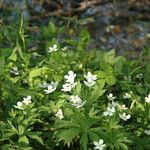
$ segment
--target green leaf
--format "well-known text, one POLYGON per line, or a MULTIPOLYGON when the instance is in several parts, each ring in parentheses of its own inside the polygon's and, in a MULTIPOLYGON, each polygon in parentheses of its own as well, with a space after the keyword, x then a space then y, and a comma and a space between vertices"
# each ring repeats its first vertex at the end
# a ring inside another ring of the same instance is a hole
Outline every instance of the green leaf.
POLYGON ((34 132, 30 132, 26 135, 33 139, 37 140, 40 144, 44 145, 42 138, 38 135, 40 135, 40 133, 34 132))
POLYGON ((97 135, 95 132, 89 131, 88 133, 90 140, 94 141, 98 141, 99 139, 98 133, 97 135))
POLYGON ((119 145, 121 149, 122 150, 128 150, 129 149, 126 144, 122 143, 119 143, 119 145))
POLYGON ((81 89, 82 87, 80 82, 79 80, 74 90, 73 95, 80 95, 81 89))
POLYGON ((111 75, 109 76, 107 76, 105 80, 107 84, 111 86, 115 84, 116 83, 116 79, 115 76, 111 75))
POLYGON ((105 62, 112 64, 113 60, 114 62, 115 56, 115 50, 114 49, 108 52, 104 53, 104 57, 103 58, 105 62))
POLYGON ((80 130, 79 128, 70 128, 70 129, 63 131, 60 133, 58 141, 64 140, 65 142, 66 144, 67 142, 68 147, 72 141, 73 143, 73 139, 79 134, 80 130))
POLYGON ((29 141, 27 137, 26 136, 23 136, 19 137, 19 138, 18 142, 22 145, 28 145, 29 143, 29 141))
POLYGON ((18 127, 19 135, 22 135, 24 133, 25 129, 22 125, 19 125, 18 127))
POLYGON ((100 71, 96 72, 97 77, 102 79, 106 77, 107 75, 108 74, 104 71, 100 71))
POLYGON ((1 75, 5 66, 5 59, 2 55, 0 58, 0 75, 1 75))
POLYGON ((45 76, 50 69, 46 67, 41 67, 43 68, 37 68, 30 71, 28 79, 30 85, 33 86, 33 78, 38 77, 44 77, 44 74, 45 76))
POLYGON ((87 132, 83 132, 80 140, 80 144, 82 144, 83 148, 83 150, 87 150, 88 140, 88 136, 87 132))
POLYGON ((101 96, 105 93, 106 90, 104 90, 106 89, 102 90, 102 86, 96 86, 98 85, 94 86, 92 93, 91 91, 91 95, 88 99, 87 97, 87 105, 90 105, 94 102, 101 96))

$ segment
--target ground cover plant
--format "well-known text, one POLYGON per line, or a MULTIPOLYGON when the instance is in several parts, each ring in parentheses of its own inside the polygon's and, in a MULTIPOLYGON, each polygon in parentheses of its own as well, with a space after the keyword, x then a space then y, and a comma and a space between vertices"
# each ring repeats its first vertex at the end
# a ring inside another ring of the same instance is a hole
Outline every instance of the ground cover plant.
POLYGON ((60 35, 62 35, 65 27, 57 27, 54 23, 50 22, 48 26, 41 28, 41 34, 37 39, 33 39, 31 34, 27 34, 26 27, 23 27, 23 19, 19 25, 19 29, 8 26, 1 29, 0 40, 3 45, 0 51, 0 146, 2 150, 39 150, 62 150, 66 149, 75 150, 90 150, 94 149, 101 150, 150 150, 150 61, 150 48, 145 48, 137 59, 130 60, 122 56, 116 56, 115 50, 105 51, 90 48, 91 40, 89 33, 84 29, 74 37, 70 38, 66 37, 60 39, 60 35), (36 49, 28 50, 30 45, 38 39, 41 43, 36 49))

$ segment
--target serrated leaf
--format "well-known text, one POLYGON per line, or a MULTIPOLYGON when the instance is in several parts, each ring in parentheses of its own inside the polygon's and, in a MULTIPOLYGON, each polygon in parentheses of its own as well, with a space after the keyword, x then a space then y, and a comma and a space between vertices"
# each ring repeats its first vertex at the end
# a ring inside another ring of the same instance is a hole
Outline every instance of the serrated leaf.
POLYGON ((73 128, 63 131, 60 133, 58 141, 62 141, 61 140, 65 141, 65 144, 66 142, 69 147, 70 144, 77 135, 79 134, 80 130, 81 129, 76 128, 73 128))
POLYGON ((80 82, 78 80, 78 82, 74 90, 73 95, 80 95, 81 90, 81 86, 82 87, 80 82))
POLYGON ((5 64, 5 59, 2 55, 0 58, 0 76, 2 74, 5 64))
POLYGON ((98 133, 97 135, 95 132, 89 131, 88 134, 91 141, 98 141, 99 139, 98 133))
POLYGON ((88 136, 87 132, 83 132, 80 140, 80 144, 82 144, 83 148, 83 150, 87 150, 88 140, 88 136))
POLYGON ((113 61, 115 57, 115 50, 114 49, 110 51, 105 53, 103 58, 105 62, 107 62, 111 64, 112 64, 113 61))
POLYGON ((36 132, 30 132, 26 135, 33 139, 37 140, 40 144, 44 145, 42 138, 38 135, 40 134, 36 132))
POLYGON ((104 71, 99 71, 96 73, 97 77, 102 79, 106 77, 107 75, 108 74, 104 71))
POLYGON ((89 105, 90 105, 94 102, 101 96, 105 93, 106 90, 105 89, 103 90, 100 88, 102 87, 96 86, 92 89, 94 90, 91 92, 91 96, 88 98, 87 103, 89 105))
POLYGON ((111 75, 107 76, 105 80, 107 84, 111 86, 115 84, 116 83, 116 79, 115 76, 111 75))
POLYGON ((128 150, 129 149, 126 144, 122 143, 119 143, 120 148, 123 150, 128 150))
POLYGON ((19 137, 19 138, 18 142, 24 145, 28 145, 29 143, 29 141, 27 137, 26 136, 23 136, 19 137))

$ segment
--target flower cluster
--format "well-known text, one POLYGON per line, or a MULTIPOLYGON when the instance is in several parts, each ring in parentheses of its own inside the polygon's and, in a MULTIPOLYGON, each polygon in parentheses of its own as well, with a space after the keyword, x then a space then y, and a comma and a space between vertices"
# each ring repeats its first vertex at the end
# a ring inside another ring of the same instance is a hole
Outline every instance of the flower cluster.
POLYGON ((74 107, 75 106, 77 108, 79 108, 83 106, 84 106, 84 105, 86 101, 83 102, 81 98, 77 95, 75 96, 73 95, 69 97, 71 98, 70 101, 74 107))
POLYGON ((71 89, 74 88, 76 86, 77 82, 75 82, 75 79, 76 75, 71 69, 69 72, 68 70, 68 75, 65 75, 64 78, 66 79, 66 83, 64 84, 63 85, 61 90, 65 92, 73 90, 71 89))
POLYGON ((108 106, 106 111, 104 113, 103 111, 103 116, 111 116, 115 113, 116 109, 114 108, 119 104, 115 102, 114 101, 115 98, 112 93, 108 94, 110 95, 107 95, 108 100, 112 101, 110 102, 112 103, 108 103, 108 106))
POLYGON ((101 138, 98 142, 94 142, 94 147, 95 145, 94 149, 99 150, 103 150, 106 145, 105 143, 104 145, 104 142, 101 138))
POLYGON ((90 72, 89 72, 85 75, 84 76, 86 79, 84 82, 85 85, 89 87, 93 87, 91 86, 95 85, 96 82, 94 81, 97 80, 97 75, 94 75, 90 72))
POLYGON ((14 107, 22 110, 32 102, 31 100, 31 96, 27 96, 25 99, 24 97, 22 102, 18 101, 16 106, 15 104, 14 107))

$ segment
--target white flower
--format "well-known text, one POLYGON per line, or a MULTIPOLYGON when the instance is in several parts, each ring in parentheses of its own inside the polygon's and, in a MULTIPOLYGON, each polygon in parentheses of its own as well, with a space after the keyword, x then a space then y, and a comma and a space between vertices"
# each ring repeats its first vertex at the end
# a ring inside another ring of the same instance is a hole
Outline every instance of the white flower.
POLYGON ((119 104, 116 102, 112 101, 112 103, 108 103, 108 106, 111 107, 115 107, 119 104))
POLYGON ((19 72, 17 67, 12 67, 14 68, 10 69, 10 73, 11 73, 17 76, 18 74, 19 76, 19 72))
POLYGON ((68 48, 68 46, 66 46, 61 49, 62 51, 66 51, 68 48))
POLYGON ((50 46, 48 52, 50 53, 58 50, 57 47, 57 45, 55 43, 51 48, 50 46))
POLYGON ((70 101, 71 102, 73 103, 71 104, 77 108, 81 108, 80 107, 84 106, 84 105, 86 101, 82 102, 82 98, 81 100, 80 97, 78 95, 76 96, 73 95, 69 97, 71 98, 70 101))
POLYGON ((48 94, 54 92, 56 89, 57 88, 51 85, 49 85, 47 90, 44 90, 46 94, 48 94))
POLYGON ((67 80, 65 81, 71 84, 75 83, 74 82, 74 78, 75 80, 76 75, 73 71, 69 70, 71 71, 68 71, 68 75, 66 75, 63 77, 67 80))
POLYGON ((87 75, 83 75, 86 79, 86 81, 84 81, 84 84, 89 87, 93 87, 91 86, 95 85, 96 82, 94 81, 97 80, 97 75, 94 75, 90 72, 88 72, 87 75))
POLYGON ((145 134, 150 135, 150 130, 145 130, 144 132, 145 134))
POLYGON ((15 105, 13 105, 14 107, 22 110, 25 109, 23 107, 23 103, 19 101, 17 102, 17 106, 15 105))
POLYGON ((124 76, 124 79, 127 81, 131 81, 131 76, 126 77, 128 76, 124 76))
POLYGON ((84 81, 84 84, 89 87, 93 87, 91 86, 95 85, 95 81, 90 82, 84 81))
POLYGON ((107 95, 108 100, 112 101, 116 98, 115 97, 114 98, 112 93, 108 94, 110 95, 107 95))
POLYGON ((128 93, 125 93, 123 96, 124 99, 130 99, 131 97, 132 96, 128 93))
POLYGON ((43 88, 47 88, 50 84, 49 84, 46 82, 45 81, 42 85, 40 82, 39 87, 43 88))
POLYGON ((54 82, 53 80, 51 83, 51 85, 56 88, 57 88, 58 84, 58 81, 54 82))
POLYGON ((97 80, 97 75, 94 75, 90 72, 88 72, 86 76, 85 74, 84 76, 88 82, 91 82, 97 80))
POLYGON ((27 96, 27 97, 22 99, 24 100, 22 101, 24 104, 29 105, 31 102, 31 96, 27 96))
POLYGON ((122 105, 119 105, 119 109, 123 110, 127 110, 128 108, 124 105, 126 104, 122 105))
POLYGON ((139 79, 142 79, 143 78, 143 74, 141 73, 139 74, 138 74, 135 76, 139 79))
POLYGON ((103 116, 112 116, 113 115, 115 111, 115 107, 109 107, 108 105, 107 110, 108 111, 103 112, 103 116))
POLYGON ((126 115, 126 113, 122 113, 124 114, 119 114, 119 116, 122 120, 127 121, 129 118, 130 120, 131 115, 130 114, 126 115))
POLYGON ((146 98, 145 96, 145 101, 148 103, 150 103, 150 93, 146 98))
POLYGON ((61 119, 65 118, 64 117, 63 113, 61 109, 59 109, 55 115, 57 117, 61 119))
POLYGON ((65 92, 73 90, 72 89, 72 85, 70 83, 67 83, 63 84, 63 85, 61 90, 65 92))
POLYGON ((103 150, 106 145, 105 145, 103 140, 101 138, 98 142, 94 142, 95 147, 94 148, 94 149, 99 150, 103 150))

